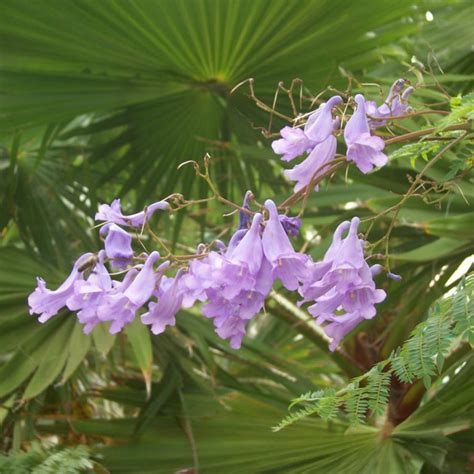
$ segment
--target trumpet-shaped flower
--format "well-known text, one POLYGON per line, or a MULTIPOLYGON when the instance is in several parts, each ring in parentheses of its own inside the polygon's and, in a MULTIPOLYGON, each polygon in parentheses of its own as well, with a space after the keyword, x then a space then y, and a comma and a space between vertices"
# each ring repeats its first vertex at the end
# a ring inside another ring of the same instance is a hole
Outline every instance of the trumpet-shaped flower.
POLYGON ((84 325, 84 333, 89 333, 100 321, 97 315, 97 309, 103 300, 104 296, 113 291, 113 282, 104 264, 105 251, 102 250, 98 256, 98 261, 87 280, 81 279, 77 280, 74 284, 74 293, 67 299, 66 304, 69 310, 78 312, 77 316, 80 323, 84 325))
POLYGON ((230 339, 230 344, 232 348, 239 349, 243 338, 245 334, 245 329, 248 321, 254 317, 263 307, 265 296, 258 292, 254 291, 242 291, 235 297, 231 299, 223 298, 216 290, 211 290, 209 297, 209 303, 203 306, 202 310, 204 315, 209 318, 213 319, 217 334, 224 339, 230 339))
POLYGON ((326 103, 322 104, 318 110, 310 116, 305 126, 304 131, 306 135, 315 145, 323 142, 333 133, 334 125, 332 109, 342 102, 342 98, 339 96, 332 96, 326 103))
POLYGON ((131 245, 132 239, 131 235, 116 224, 107 224, 101 228, 100 234, 105 237, 104 245, 106 254, 115 268, 126 268, 133 258, 133 250, 131 245))
POLYGON ((413 87, 409 87, 402 92, 404 86, 406 82, 404 79, 400 79, 394 82, 384 103, 378 107, 374 101, 366 101, 366 112, 370 117, 369 123, 372 128, 378 127, 386 125, 388 117, 398 117, 404 115, 408 110, 408 97, 414 91, 413 87))
POLYGON ((180 291, 179 280, 181 273, 178 273, 175 278, 168 278, 163 276, 160 281, 157 297, 157 302, 151 302, 149 305, 149 311, 145 313, 141 316, 142 323, 151 326, 152 333, 156 335, 164 332, 167 326, 174 326, 176 323, 175 317, 181 306, 183 298, 182 292, 180 291))
POLYGON ((290 161, 306 152, 310 152, 316 144, 311 140, 310 140, 303 130, 299 128, 294 128, 287 126, 280 131, 282 138, 272 142, 272 149, 277 154, 282 155, 281 159, 284 161, 290 161))
POLYGON ((93 257, 93 253, 86 253, 77 259, 69 276, 56 290, 47 290, 45 281, 41 278, 37 278, 37 288, 28 296, 28 304, 30 308, 30 314, 39 314, 39 322, 43 323, 59 312, 62 308, 66 306, 66 301, 73 295, 75 282, 83 278, 83 267, 93 257))
POLYGON ((260 226, 262 219, 262 215, 257 212, 254 217, 250 228, 241 239, 237 245, 227 251, 226 256, 230 261, 238 262, 247 266, 252 275, 256 275, 260 268, 263 255, 262 241, 260 235, 260 226))
POLYGON ((162 274, 162 270, 168 266, 168 261, 161 265, 157 272, 154 271, 153 265, 160 257, 159 252, 152 252, 148 257, 145 263, 140 271, 131 283, 126 288, 122 288, 118 291, 108 295, 104 302, 97 308, 97 316, 102 321, 111 321, 109 332, 113 334, 120 332, 124 326, 132 322, 138 309, 144 305, 149 300, 152 295, 159 278, 162 274))
POLYGON ((299 290, 303 298, 302 303, 309 301, 315 302, 307 310, 315 317, 318 324, 323 324, 327 334, 333 338, 330 348, 334 349, 345 335, 363 320, 372 318, 376 315, 375 304, 379 303, 384 300, 386 295, 384 291, 376 288, 372 277, 381 271, 380 265, 374 265, 371 269, 365 260, 363 251, 364 243, 356 234, 360 220, 356 216, 350 223, 346 221, 339 225, 335 232, 332 243, 321 262, 309 265, 308 277, 299 290), (346 238, 341 236, 348 230, 346 238))
MULTIPOLYGON (((305 160, 290 170, 285 170, 284 175, 292 181, 297 181, 293 191, 296 192, 308 186, 312 182, 329 170, 329 165, 326 164, 335 158, 337 141, 335 136, 331 134, 322 142, 315 146, 315 147, 305 160)), ((318 186, 316 183, 314 190, 318 191, 318 186)))
POLYGON ((142 227, 152 216, 156 210, 164 210, 169 209, 169 204, 165 201, 158 201, 146 207, 143 211, 130 215, 124 215, 121 211, 120 199, 115 199, 110 205, 102 204, 99 206, 98 211, 95 216, 95 220, 99 221, 103 221, 120 225, 137 228, 142 227))
POLYGON ((272 267, 272 273, 273 279, 279 278, 284 286, 289 290, 296 290, 299 285, 299 281, 303 280, 307 272, 306 264, 309 258, 305 255, 295 251, 280 221, 277 208, 273 201, 267 199, 265 206, 270 214, 262 237, 263 251, 266 258, 272 267))
POLYGON ((221 253, 212 252, 202 259, 193 260, 190 264, 188 272, 180 278, 180 287, 183 297, 183 306, 190 306, 197 300, 208 302, 203 307, 203 313, 208 317, 214 320, 216 331, 220 337, 231 340, 231 346, 235 348, 240 346, 247 322, 263 307, 263 303, 271 288, 274 280, 272 266, 265 257, 262 244, 261 231, 262 215, 257 213, 254 217, 249 230, 241 229, 233 235, 225 252, 221 253))
POLYGON ((385 144, 381 137, 371 136, 368 120, 365 108, 365 100, 363 96, 359 94, 354 98, 357 104, 357 108, 350 120, 348 122, 344 130, 344 136, 347 146, 347 159, 354 162, 361 172, 365 174, 372 170, 376 166, 384 166, 387 162, 387 156, 382 152, 385 144))

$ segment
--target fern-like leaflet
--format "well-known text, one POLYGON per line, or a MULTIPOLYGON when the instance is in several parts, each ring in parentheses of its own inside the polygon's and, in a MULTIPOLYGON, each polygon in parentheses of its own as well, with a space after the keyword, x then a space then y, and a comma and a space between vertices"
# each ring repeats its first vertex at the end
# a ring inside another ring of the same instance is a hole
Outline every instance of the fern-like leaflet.
POLYGON ((376 416, 384 415, 389 399, 391 377, 395 376, 402 384, 412 384, 417 378, 422 380, 427 390, 430 386, 432 377, 441 371, 445 358, 453 348, 453 341, 467 342, 474 347, 474 272, 462 279, 455 291, 437 301, 429 311, 427 319, 417 325, 406 342, 386 359, 361 376, 355 378, 345 387, 338 391, 328 389, 307 393, 292 401, 289 409, 298 404, 309 404, 308 406, 289 415, 274 428, 275 432, 295 422, 314 414, 328 420, 336 417, 342 405, 351 424, 364 423, 368 412, 376 416))

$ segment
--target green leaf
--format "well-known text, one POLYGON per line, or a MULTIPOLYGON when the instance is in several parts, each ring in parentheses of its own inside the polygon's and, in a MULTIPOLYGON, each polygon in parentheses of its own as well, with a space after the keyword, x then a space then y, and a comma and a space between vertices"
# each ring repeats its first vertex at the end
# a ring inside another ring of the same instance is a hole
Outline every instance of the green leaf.
POLYGON ((75 321, 70 318, 61 327, 46 343, 41 359, 37 361, 38 367, 32 378, 29 382, 23 394, 23 398, 28 399, 33 398, 47 388, 53 382, 63 369, 69 354, 67 349, 75 321))
POLYGON ((89 350, 91 343, 91 337, 84 334, 82 325, 76 323, 73 330, 68 346, 68 357, 62 376, 61 383, 66 382, 76 370, 85 358, 89 350))
POLYGON ((91 334, 95 345, 98 350, 104 358, 107 355, 113 346, 116 338, 115 335, 110 334, 107 329, 104 325, 97 325, 93 330, 91 334))
POLYGON ((448 216, 444 218, 436 219, 418 225, 423 226, 427 233, 438 236, 443 237, 451 238, 455 236, 460 239, 467 240, 471 239, 474 234, 474 213, 467 213, 462 215, 452 216, 448 216))
POLYGON ((391 257, 395 260, 418 262, 428 261, 444 257, 458 253, 470 242, 466 241, 447 238, 440 238, 435 241, 407 252, 397 253, 392 254, 391 257))
POLYGON ((151 335, 148 327, 141 323, 140 319, 137 316, 134 321, 126 328, 126 333, 133 350, 137 363, 143 374, 146 386, 147 395, 149 398, 151 391, 151 383, 152 371, 153 357, 151 341, 151 335))

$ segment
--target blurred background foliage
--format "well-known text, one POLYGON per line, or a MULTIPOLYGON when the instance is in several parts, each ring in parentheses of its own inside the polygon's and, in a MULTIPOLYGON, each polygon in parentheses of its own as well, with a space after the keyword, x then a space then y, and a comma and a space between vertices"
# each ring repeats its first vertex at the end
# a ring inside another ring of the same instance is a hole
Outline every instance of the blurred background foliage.
MULTIPOLYGON (((27 314, 26 300, 39 274, 53 287, 61 282, 78 253, 97 250, 100 244, 91 221, 98 204, 120 196, 127 211, 137 210, 176 191, 190 198, 205 198, 210 190, 195 177, 192 167, 177 168, 180 163, 212 155, 212 174, 222 194, 238 202, 248 188, 260 199, 289 194, 281 172, 282 166, 258 127, 267 127, 269 117, 249 96, 248 82, 230 94, 235 85, 254 77, 257 98, 271 105, 280 80, 288 87, 293 78, 302 78, 307 96, 330 87, 344 89, 351 79, 354 90, 365 84, 378 84, 386 91, 393 80, 402 76, 419 85, 412 99, 413 108, 431 106, 450 111, 443 88, 453 96, 469 94, 474 80, 472 2, 451 0, 416 1, 270 0, 143 0, 131 2, 123 0, 3 0, 0 27, 0 414, 3 450, 12 454, 0 458, 0 472, 53 472, 58 461, 72 472, 216 472, 400 473, 472 471, 473 418, 472 352, 465 343, 458 343, 428 391, 421 381, 393 387, 399 423, 395 430, 375 416, 367 425, 352 427, 343 415, 329 423, 313 417, 276 434, 270 430, 285 414, 289 400, 311 390, 345 387, 350 377, 360 375, 400 346, 437 300, 459 283, 459 265, 466 274, 474 246, 472 151, 467 140, 428 171, 427 178, 446 186, 438 203, 412 198, 398 215, 390 246, 395 271, 403 275, 402 283, 384 283, 389 295, 376 317, 345 342, 343 350, 331 354, 317 329, 295 305, 295 295, 276 292, 253 324, 241 350, 236 352, 215 335, 211 325, 195 310, 180 312, 177 327, 155 338, 140 324, 130 326, 124 333, 114 337, 99 327, 88 337, 67 311, 42 326, 27 314), (58 451, 54 446, 88 445, 90 449, 58 451)), ((346 217, 375 215, 399 200, 437 147, 391 147, 391 165, 367 177, 351 169, 311 196, 300 241, 315 258, 322 257, 334 226, 346 217)), ((152 220, 159 234, 181 251, 190 251, 200 239, 209 241, 224 230, 236 227, 234 217, 221 217, 228 209, 213 203, 152 220)), ((435 125, 429 116, 404 121, 405 132, 435 125)), ((371 241, 383 237, 390 220, 382 217, 371 230, 371 241)), ((464 122, 472 111, 472 99, 466 100, 457 120, 464 122)), ((290 104, 281 94, 276 109, 290 114, 290 104)), ((364 92, 379 98, 379 87, 367 85, 364 92)), ((285 122, 274 117, 273 133, 285 122)))

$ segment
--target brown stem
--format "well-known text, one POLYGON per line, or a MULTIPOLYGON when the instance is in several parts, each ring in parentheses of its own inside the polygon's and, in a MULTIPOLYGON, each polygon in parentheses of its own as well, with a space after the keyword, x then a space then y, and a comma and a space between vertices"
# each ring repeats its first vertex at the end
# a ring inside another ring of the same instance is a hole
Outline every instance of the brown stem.
POLYGON ((333 173, 337 169, 346 161, 346 157, 340 157, 326 163, 322 166, 313 174, 313 178, 308 185, 301 189, 297 192, 292 195, 277 207, 280 209, 287 207, 290 207, 314 188, 314 186, 327 176, 333 173), (327 171, 318 177, 317 175, 320 171, 330 165, 334 165, 327 171))
POLYGON ((411 112, 405 115, 395 116, 383 117, 383 118, 372 116, 368 114, 366 115, 374 121, 379 121, 377 122, 383 121, 402 120, 406 118, 414 117, 415 116, 435 114, 442 115, 449 115, 450 112, 441 110, 423 110, 419 111, 411 112))
POLYGON ((421 130, 402 135, 385 140, 385 145, 389 145, 395 143, 413 140, 422 136, 437 132, 438 131, 466 130, 471 130, 471 123, 464 123, 462 124, 449 126, 441 130, 437 127, 421 130))

